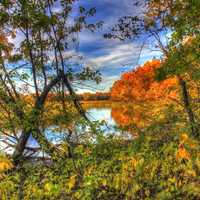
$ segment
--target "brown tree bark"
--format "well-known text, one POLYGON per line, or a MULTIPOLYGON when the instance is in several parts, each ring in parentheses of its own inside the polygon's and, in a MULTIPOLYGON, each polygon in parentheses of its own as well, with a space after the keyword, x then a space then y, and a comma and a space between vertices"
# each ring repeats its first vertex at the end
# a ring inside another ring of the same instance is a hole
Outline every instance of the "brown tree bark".
MULTIPOLYGON (((32 124, 32 127, 33 128, 30 128, 24 127, 20 136, 19 141, 16 146, 15 150, 13 154, 13 160, 16 165, 19 163, 23 156, 23 153, 25 149, 30 134, 33 134, 33 136, 44 149, 48 151, 46 152, 52 154, 52 150, 53 146, 49 144, 47 140, 44 136, 40 136, 39 129, 37 126, 38 122, 34 120, 33 124, 30 120, 30 123, 27 118, 23 120, 27 120, 26 124, 32 124)), ((61 75, 59 75, 49 83, 46 87, 43 92, 38 98, 32 111, 31 112, 36 115, 38 115, 38 116, 32 116, 36 119, 39 120, 39 115, 40 115, 42 111, 43 106, 49 92, 61 79, 61 75)))
POLYGON ((68 80, 66 75, 62 72, 60 72, 58 76, 53 79, 46 87, 42 93, 37 99, 34 107, 30 114, 32 118, 28 119, 23 119, 28 121, 25 123, 31 125, 31 127, 29 128, 24 127, 20 136, 18 144, 16 146, 13 156, 13 160, 16 166, 21 161, 23 157, 23 153, 26 147, 27 142, 30 135, 31 133, 33 137, 34 137, 44 150, 45 152, 51 156, 55 156, 56 150, 57 150, 55 146, 48 142, 48 141, 45 136, 42 135, 39 128, 39 120, 42 113, 44 104, 50 90, 57 84, 62 81, 66 86, 72 98, 74 104, 77 110, 81 116, 85 119, 89 121, 85 114, 85 112, 77 98, 69 81, 68 80))
POLYGON ((195 121, 194 113, 193 112, 191 106, 189 95, 187 88, 186 82, 179 76, 178 78, 181 89, 183 102, 185 110, 187 114, 189 123, 191 128, 191 132, 193 136, 196 136, 198 134, 198 130, 197 125, 195 121))

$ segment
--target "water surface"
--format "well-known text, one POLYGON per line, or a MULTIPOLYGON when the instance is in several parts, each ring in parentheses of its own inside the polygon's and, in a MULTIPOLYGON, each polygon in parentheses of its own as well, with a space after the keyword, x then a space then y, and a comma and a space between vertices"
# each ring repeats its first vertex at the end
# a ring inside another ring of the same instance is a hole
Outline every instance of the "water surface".
MULTIPOLYGON (((105 106, 103 105, 95 107, 90 107, 86 109, 86 111, 88 118, 92 121, 99 121, 99 122, 103 121, 104 123, 101 127, 102 132, 105 134, 113 134, 117 135, 122 133, 116 130, 116 127, 119 126, 128 125, 130 122, 132 118, 131 114, 133 113, 130 108, 126 105, 119 104, 118 106, 105 106)), ((55 126, 49 126, 45 131, 45 135, 47 136, 48 140, 56 144, 60 143, 66 136, 66 130, 60 130, 58 131, 55 126)), ((31 136, 30 137, 28 141, 27 146, 37 148, 35 147, 39 147, 39 146, 36 140, 31 136)), ((6 152, 10 153, 14 152, 12 148, 8 148, 7 150, 6 148, 6 152)), ((0 145, 1 149, 5 148, 5 144, 3 144, 0 140, 0 145)))

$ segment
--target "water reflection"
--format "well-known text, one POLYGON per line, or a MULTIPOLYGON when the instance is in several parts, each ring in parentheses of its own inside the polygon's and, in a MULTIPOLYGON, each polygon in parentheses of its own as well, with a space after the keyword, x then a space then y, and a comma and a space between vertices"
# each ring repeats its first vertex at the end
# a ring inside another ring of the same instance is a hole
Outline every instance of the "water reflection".
POLYGON ((112 118, 118 126, 123 126, 121 127, 135 125, 139 128, 143 128, 145 125, 149 124, 150 116, 153 116, 150 109, 145 107, 145 105, 133 105, 130 104, 126 105, 114 106, 112 109, 111 114, 112 118))
MULTIPOLYGON (((149 114, 144 106, 138 106, 128 105, 124 104, 124 105, 119 104, 117 105, 110 105, 110 107, 99 107, 101 106, 87 108, 87 114, 88 118, 92 121, 103 121, 105 122, 101 127, 102 132, 105 134, 114 134, 116 135, 123 134, 123 137, 130 137, 134 136, 135 132, 131 129, 127 129, 127 131, 123 132, 116 130, 116 126, 125 127, 125 126, 129 126, 133 124, 139 126, 137 127, 141 127, 145 124, 148 124, 148 119, 150 118, 146 118, 146 114, 149 114)), ((52 143, 57 144, 64 140, 68 134, 68 129, 64 128, 60 128, 57 126, 50 126, 45 130, 45 134, 49 141, 54 142, 52 143)), ((28 147, 40 148, 36 140, 31 136, 30 137, 27 144, 28 147)), ((1 149, 5 147, 5 146, 0 140, 0 145, 1 149)), ((9 153, 12 153, 13 149, 9 148, 9 153)), ((83 130, 82 133, 86 134, 83 130)), ((76 127, 77 131, 79 127, 76 127)), ((81 132, 77 134, 81 134, 81 132)), ((72 139, 75 140, 76 138, 72 139)), ((75 134, 74 137, 76 136, 75 134)), ((7 151, 8 152, 8 148, 7 151)))

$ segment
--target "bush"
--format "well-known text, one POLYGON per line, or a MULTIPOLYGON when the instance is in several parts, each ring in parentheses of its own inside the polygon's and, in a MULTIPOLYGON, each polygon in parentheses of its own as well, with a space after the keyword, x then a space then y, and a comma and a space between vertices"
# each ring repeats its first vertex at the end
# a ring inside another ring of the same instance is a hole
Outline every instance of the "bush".
POLYGON ((27 163, 21 168, 16 171, 8 174, 2 178, 0 185, 1 197, 2 200, 13 199, 17 199, 20 194, 25 200, 38 199, 38 200, 49 199, 53 200, 64 199, 121 199, 149 199, 156 199, 160 200, 169 199, 200 199, 200 182, 199 177, 200 173, 199 142, 189 138, 187 134, 182 134, 179 136, 173 133, 168 133, 168 137, 164 134, 159 137, 153 137, 148 134, 143 135, 132 141, 129 141, 114 137, 99 137, 97 144, 79 145, 73 149, 73 158, 61 159, 54 163, 49 164, 35 163, 27 163))

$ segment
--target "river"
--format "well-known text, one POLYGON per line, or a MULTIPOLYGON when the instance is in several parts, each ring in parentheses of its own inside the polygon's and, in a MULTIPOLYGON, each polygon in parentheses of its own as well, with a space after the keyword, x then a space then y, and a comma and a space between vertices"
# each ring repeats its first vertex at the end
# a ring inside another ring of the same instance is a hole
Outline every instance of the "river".
MULTIPOLYGON (((126 131, 124 132, 118 131, 120 130, 115 127, 121 126, 125 126, 129 125, 133 122, 139 125, 140 125, 141 119, 141 118, 144 114, 144 112, 143 107, 134 107, 134 109, 133 110, 133 105, 129 105, 125 103, 120 103, 116 104, 109 104, 91 105, 88 107, 86 107, 86 111, 88 118, 92 121, 104 121, 103 125, 101 125, 101 131, 105 134, 113 134, 118 135, 123 133, 124 138, 125 137, 132 137, 133 133, 130 134, 130 133, 126 131)), ((66 130, 63 131, 61 130, 58 131, 55 126, 49 126, 45 131, 45 135, 47 136, 48 140, 54 143, 60 143, 66 135, 66 130)), ((31 136, 30 137, 27 146, 32 147, 39 147, 39 146, 36 140, 31 136)), ((12 153, 14 149, 10 148, 9 148, 5 150, 8 153, 12 153)), ((1 150, 5 148, 5 144, 3 144, 0 140, 0 144, 1 150)), ((84 135, 84 130, 83 133, 84 135)))

